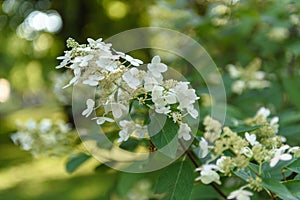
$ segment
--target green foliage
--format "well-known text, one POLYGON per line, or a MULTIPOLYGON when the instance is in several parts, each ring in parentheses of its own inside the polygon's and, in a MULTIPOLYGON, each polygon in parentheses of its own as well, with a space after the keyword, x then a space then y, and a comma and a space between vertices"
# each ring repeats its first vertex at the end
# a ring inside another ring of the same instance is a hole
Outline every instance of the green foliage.
POLYGON ((171 118, 167 118, 163 115, 155 114, 155 115, 151 117, 151 122, 148 128, 149 134, 154 145, 162 152, 168 156, 172 157, 173 159, 176 155, 177 150, 178 146, 178 142, 177 137, 178 127, 173 121, 171 118))
POLYGON ((287 169, 288 169, 299 174, 300 172, 300 158, 299 158, 293 162, 285 167, 287 167, 287 169))
POLYGON ((192 191, 194 178, 193 171, 193 170, 189 162, 185 161, 181 161, 173 164, 165 168, 165 169, 162 173, 158 179, 158 180, 155 191, 159 194, 164 194, 163 200, 167 200, 165 199, 173 200, 185 198, 183 199, 189 199, 192 191))
POLYGON ((257 125, 255 126, 240 126, 237 128, 235 129, 234 127, 232 130, 237 133, 242 133, 254 131, 260 128, 261 127, 262 127, 261 125, 257 125))
POLYGON ((300 189, 299 191, 300 180, 292 180, 288 181, 284 181, 283 183, 288 189, 291 193, 299 199, 300 199, 300 189))
POLYGON ((83 153, 79 153, 79 154, 73 156, 67 161, 66 166, 66 170, 68 173, 72 173, 73 172, 78 168, 85 162, 90 158, 91 158, 91 156, 83 153))
POLYGON ((263 179, 263 186, 267 189, 279 196, 281 198, 287 200, 299 200, 299 198, 298 198, 289 191, 287 187, 278 181, 274 179, 265 179, 267 178, 263 179))
MULTIPOLYGON (((281 120, 278 135, 285 136, 290 146, 300 144, 300 92, 300 44, 299 40, 300 26, 299 18, 300 6, 299 1, 263 0, 241 0, 234 4, 225 3, 235 1, 215 0, 204 1, 162 0, 142 2, 137 0, 122 1, 51 1, 51 5, 39 0, 9 1, 16 3, 9 8, 4 5, 6 1, 1 2, 0 21, 0 42, 3 48, 0 48, 0 77, 8 80, 12 91, 9 101, 0 104, 0 122, 1 132, 6 133, 16 130, 13 120, 31 117, 37 119, 43 117, 68 119, 71 123, 72 119, 69 105, 59 102, 55 94, 51 92, 53 85, 50 81, 54 67, 58 63, 54 58, 63 51, 65 38, 72 37, 79 41, 85 41, 87 37, 97 38, 101 37, 105 39, 124 30, 141 26, 163 26, 187 34, 199 42, 213 58, 222 76, 225 86, 228 104, 225 124, 241 136, 246 132, 257 132, 262 125, 246 126, 241 120, 252 116, 259 107, 266 106, 281 120), (264 79, 270 82, 270 87, 258 89, 246 89, 240 95, 233 92, 232 85, 235 80, 230 77, 226 66, 231 63, 246 70, 248 64, 255 58, 261 59, 261 71, 265 73, 264 79), (20 35, 20 26, 32 11, 50 12, 55 9, 63 19, 63 29, 56 33, 41 31, 34 32, 34 37, 27 39, 25 34, 20 35), (127 10, 123 18, 115 18, 110 9, 114 2, 120 2, 127 10), (220 5, 225 5, 227 11, 222 14, 213 9, 220 5), (276 35, 277 28, 281 28, 282 34, 276 35), (31 108, 38 105, 38 109, 31 108)), ((258 174, 266 191, 255 192, 253 199, 265 199, 269 191, 280 199, 300 199, 299 187, 300 159, 295 158, 289 161, 280 160, 275 167, 270 167, 269 163, 265 163, 261 166, 250 158, 250 166, 233 172, 233 178, 221 177, 223 184, 218 187, 227 194, 258 174)), ((159 177, 155 174, 151 175, 153 180, 157 179, 156 191, 159 195, 152 198, 175 199, 216 199, 221 196, 209 185, 194 184, 194 168, 186 161, 181 161, 166 167, 159 177)), ((178 126, 170 119, 156 115, 150 119, 149 133, 151 137, 140 140, 132 138, 118 146, 124 150, 131 151, 146 150, 153 145, 161 152, 174 159, 180 146, 177 139, 178 126)), ((105 199, 114 198, 116 192, 123 198, 146 174, 113 174, 111 179, 106 166, 102 165, 96 171, 106 175, 106 180, 96 180, 102 183, 109 182, 111 186, 116 178, 118 183, 117 189, 106 190, 105 199)), ((203 80, 199 80, 199 76, 191 70, 189 65, 183 64, 178 67, 174 64, 175 69, 185 75, 192 85, 197 85, 198 95, 209 93, 203 80)), ((70 158, 66 164, 66 172, 72 173, 91 158, 88 154, 80 153, 70 158)), ((104 128, 105 136, 114 142, 118 135, 117 126, 104 128)), ((211 114, 211 104, 206 105, 203 97, 200 101, 201 120, 207 115, 211 114)), ((151 51, 132 52, 144 61, 149 60, 151 51)), ((104 148, 101 137, 96 133, 84 137, 90 140, 97 140, 99 147, 104 148)), ((210 158, 201 159, 198 154, 192 154, 198 163, 206 163, 210 158)), ((192 152, 198 152, 200 139, 193 142, 192 152)), ((199 137, 205 135, 201 124, 198 132, 199 137)), ((28 190, 21 187, 20 191, 12 189, 7 191, 12 193, 28 190)), ((15 154, 17 150, 10 150, 5 156, 15 154)), ((73 199, 72 193, 60 199, 73 199)), ((170 45, 174 42, 171 38, 166 38, 170 45)), ((14 162, 3 158, 3 163, 14 162)), ((11 146, 11 142, 7 142, 2 146, 11 146)), ((112 149, 110 143, 104 150, 112 149)), ((81 183, 78 177, 76 183, 81 183)), ((2 166, 9 167, 7 163, 2 166)), ((214 98, 213 103, 218 103, 214 98)))

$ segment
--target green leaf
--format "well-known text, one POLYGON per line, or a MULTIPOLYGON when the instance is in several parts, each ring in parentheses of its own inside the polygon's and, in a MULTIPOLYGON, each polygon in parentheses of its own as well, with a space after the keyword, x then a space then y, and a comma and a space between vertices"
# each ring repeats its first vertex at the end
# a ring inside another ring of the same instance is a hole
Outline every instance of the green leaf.
POLYGON ((300 200, 290 192, 285 185, 276 180, 272 179, 263 179, 263 187, 271 191, 281 198, 285 200, 300 200))
POLYGON ((151 116, 151 121, 149 125, 148 126, 148 130, 151 140, 153 143, 158 149, 158 150, 171 157, 173 159, 176 155, 177 150, 178 146, 177 131, 178 133, 178 125, 174 123, 172 119, 160 114, 153 114, 155 115, 151 116))
MULTIPOLYGON (((235 175, 241 178, 246 181, 251 177, 253 178, 256 177, 256 174, 248 168, 243 168, 245 169, 241 169, 238 171, 234 172, 235 175)), ((258 167, 259 169, 258 165, 251 163, 249 164, 256 173, 258 173, 258 167)))
POLYGON ((279 115, 280 120, 279 122, 280 126, 281 126, 285 125, 284 126, 295 123, 300 122, 300 113, 294 110, 290 110, 290 111, 285 112, 279 115))
POLYGON ((190 200, 199 200, 199 198, 207 200, 210 199, 212 200, 219 199, 220 195, 209 185, 201 185, 194 187, 193 188, 191 195, 190 200))
POLYGON ((287 167, 288 169, 294 172, 299 173, 300 173, 300 156, 298 159, 293 162, 289 165, 287 167))
POLYGON ((285 176, 289 176, 291 173, 290 171, 286 170, 282 171, 285 167, 294 162, 294 160, 291 160, 287 161, 281 161, 277 163, 275 167, 270 167, 270 164, 268 163, 264 163, 262 167, 262 177, 266 178, 270 178, 279 180, 283 179, 283 174, 282 174, 283 172, 285 176))
POLYGON ((287 181, 283 182, 283 183, 289 190, 293 195, 300 199, 300 180, 291 180, 287 181))
POLYGON ((241 133, 250 132, 258 129, 263 126, 261 125, 258 125, 254 126, 239 126, 239 127, 235 129, 234 128, 231 130, 237 133, 241 133))
POLYGON ((73 172, 81 165, 91 157, 92 156, 83 153, 79 153, 81 154, 78 154, 74 156, 69 159, 66 165, 66 170, 68 173, 72 173, 73 172))
POLYGON ((185 161, 180 161, 169 166, 164 170, 160 176, 156 185, 155 193, 160 194, 166 193, 163 199, 164 200, 168 200, 166 199, 174 200, 189 199, 193 188, 194 177, 193 174, 193 169, 189 163, 185 161))
POLYGON ((300 83, 299 77, 284 77, 282 78, 283 82, 283 85, 288 95, 290 102, 295 105, 298 109, 300 109, 300 105, 299 103, 300 99, 300 95, 299 91, 300 83))
POLYGON ((128 195, 127 194, 130 190, 139 180, 143 178, 143 174, 135 173, 137 174, 129 173, 121 173, 118 180, 117 190, 119 195, 124 196, 128 195))

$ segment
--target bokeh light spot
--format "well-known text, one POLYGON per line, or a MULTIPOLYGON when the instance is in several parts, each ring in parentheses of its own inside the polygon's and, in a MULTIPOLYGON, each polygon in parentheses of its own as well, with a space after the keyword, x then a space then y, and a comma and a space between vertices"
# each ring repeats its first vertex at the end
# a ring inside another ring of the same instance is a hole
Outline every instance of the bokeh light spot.
POLYGON ((52 45, 53 44, 53 40, 52 36, 46 33, 41 34, 36 40, 35 40, 33 44, 35 52, 36 51, 45 51, 49 49, 52 45))
POLYGON ((109 1, 106 8, 108 17, 110 17, 112 19, 119 19, 123 18, 127 15, 128 11, 128 7, 126 3, 119 1, 109 1))
POLYGON ((9 81, 3 78, 0 78, 0 102, 2 103, 6 102, 9 98, 10 94, 10 85, 9 81))

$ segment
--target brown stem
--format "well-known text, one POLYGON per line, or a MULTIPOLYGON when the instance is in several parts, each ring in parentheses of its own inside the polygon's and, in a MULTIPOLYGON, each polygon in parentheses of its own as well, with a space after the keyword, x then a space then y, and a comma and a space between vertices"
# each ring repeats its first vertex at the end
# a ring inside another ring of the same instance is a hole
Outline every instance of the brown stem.
POLYGON ((282 169, 281 172, 284 182, 285 180, 286 182, 286 178, 284 173, 284 169, 282 169))
MULTIPOLYGON (((179 140, 179 142, 181 146, 185 152, 186 154, 192 162, 194 164, 195 168, 199 168, 199 166, 197 162, 194 157, 192 152, 186 149, 181 140, 179 140)), ((227 197, 220 189, 215 183, 211 183, 210 185, 225 199, 227 199, 227 197)))

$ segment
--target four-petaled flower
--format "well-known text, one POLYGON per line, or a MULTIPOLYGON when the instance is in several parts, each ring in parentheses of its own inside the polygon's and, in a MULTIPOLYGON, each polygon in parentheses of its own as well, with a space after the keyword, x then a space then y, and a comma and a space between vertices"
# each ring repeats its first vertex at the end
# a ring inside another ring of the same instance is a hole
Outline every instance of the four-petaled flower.
POLYGON ((136 59, 132 57, 129 55, 124 55, 126 56, 121 56, 132 65, 137 67, 141 65, 142 63, 143 65, 143 61, 142 61, 138 59, 136 59))
POLYGON ((247 132, 245 132, 245 137, 246 139, 251 145, 252 146, 260 144, 260 143, 256 141, 256 135, 255 134, 251 134, 251 135, 247 132))
POLYGON ((216 165, 212 164, 205 164, 198 168, 196 168, 196 171, 200 171, 200 176, 194 180, 198 181, 201 180, 201 182, 205 184, 209 184, 213 182, 216 182, 217 184, 221 184, 220 179, 220 177, 218 173, 215 171, 219 169, 220 168, 216 165))
POLYGON ((270 110, 264 107, 262 107, 257 111, 256 115, 261 115, 265 118, 266 118, 271 114, 270 110))
POLYGON ((92 119, 97 121, 95 122, 99 125, 100 125, 106 122, 106 121, 109 122, 114 122, 114 120, 110 118, 106 117, 97 117, 92 119))
POLYGON ((94 100, 90 99, 87 99, 86 103, 87 107, 82 113, 82 115, 85 115, 83 116, 88 117, 93 111, 95 104, 94 100))
POLYGON ((161 60, 159 56, 154 56, 151 61, 151 63, 149 63, 147 67, 150 72, 151 72, 154 77, 158 78, 162 76, 161 73, 166 72, 168 68, 164 63, 161 63, 161 60))
POLYGON ((127 83, 130 88, 135 89, 141 84, 141 82, 137 77, 138 73, 139 75, 139 70, 136 68, 134 67, 130 69, 124 73, 122 77, 123 77, 123 80, 127 83))
POLYGON ((275 151, 275 152, 273 157, 270 162, 270 167, 272 167, 276 166, 276 165, 280 160, 285 161, 290 160, 292 159, 292 155, 288 153, 284 153, 286 150, 290 148, 288 145, 284 145, 278 149, 273 150, 275 151))
POLYGON ((243 189, 245 188, 243 187, 230 193, 230 195, 226 198, 230 199, 234 199, 234 198, 238 200, 248 200, 252 199, 249 197, 253 195, 253 193, 243 189))
POLYGON ((91 75, 87 77, 89 78, 85 80, 84 79, 83 84, 86 84, 92 86, 97 86, 100 80, 103 80, 105 77, 101 75, 91 75))
POLYGON ((191 139, 191 134, 190 136, 191 128, 187 125, 189 124, 183 123, 181 123, 178 131, 178 138, 182 138, 187 141, 191 139))

